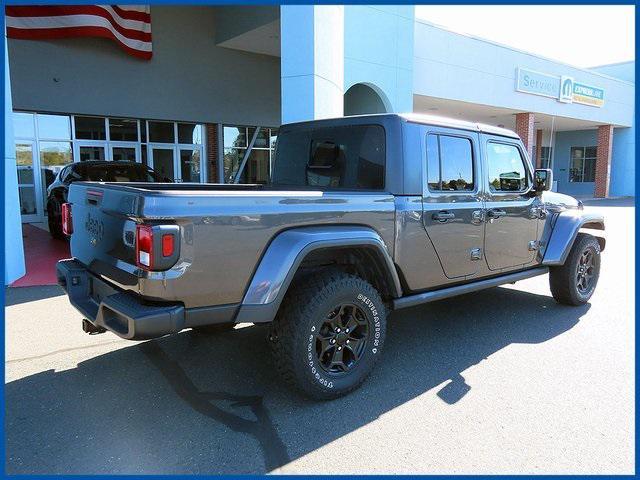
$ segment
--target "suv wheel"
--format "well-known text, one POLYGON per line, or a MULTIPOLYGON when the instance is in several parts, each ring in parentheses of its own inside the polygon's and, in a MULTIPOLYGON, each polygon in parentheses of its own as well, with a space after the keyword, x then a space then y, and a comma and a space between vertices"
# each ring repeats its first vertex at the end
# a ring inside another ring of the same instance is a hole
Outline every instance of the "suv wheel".
POLYGON ((559 303, 576 306, 586 303, 591 297, 597 285, 600 269, 600 246, 596 238, 591 235, 579 233, 575 241, 564 265, 550 268, 550 287, 553 296, 559 303))
POLYGON ((336 398, 346 394, 360 386, 369 375, 381 353, 386 329, 386 308, 377 290, 362 278, 335 270, 331 270, 305 278, 288 293, 272 326, 270 341, 277 369, 287 382, 309 397, 321 400, 336 398))
POLYGON ((50 234, 53 238, 58 239, 64 239, 65 236, 62 230, 62 216, 61 205, 58 199, 54 198, 55 199, 50 200, 47 207, 48 219, 48 225, 50 234))

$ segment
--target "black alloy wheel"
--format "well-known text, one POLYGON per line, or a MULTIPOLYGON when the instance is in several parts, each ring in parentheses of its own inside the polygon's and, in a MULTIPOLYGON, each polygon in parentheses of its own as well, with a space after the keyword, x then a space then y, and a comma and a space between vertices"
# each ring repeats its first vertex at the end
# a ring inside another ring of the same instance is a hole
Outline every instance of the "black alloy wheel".
POLYGON ((344 374, 354 368, 361 357, 367 345, 369 334, 369 325, 364 311, 358 306, 354 304, 341 304, 331 311, 327 316, 325 321, 317 333, 315 339, 316 354, 318 362, 325 372, 332 374, 344 374))

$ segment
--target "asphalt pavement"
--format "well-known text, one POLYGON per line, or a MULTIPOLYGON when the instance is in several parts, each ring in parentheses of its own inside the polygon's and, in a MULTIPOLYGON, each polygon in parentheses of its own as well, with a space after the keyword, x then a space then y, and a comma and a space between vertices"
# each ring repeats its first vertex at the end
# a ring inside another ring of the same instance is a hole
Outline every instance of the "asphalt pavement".
POLYGON ((304 399, 284 387, 274 371, 266 343, 267 328, 251 326, 216 336, 199 335, 190 331, 148 342, 127 342, 110 333, 90 336, 81 332, 81 318, 58 287, 7 288, 5 398, 6 472, 10 474, 181 473, 209 474, 284 473, 460 473, 633 474, 635 469, 634 446, 634 210, 632 200, 590 201, 587 208, 601 210, 606 215, 607 239, 599 285, 589 304, 581 307, 558 306, 550 296, 547 276, 402 311, 391 315, 383 359, 364 386, 346 398, 319 403, 304 399))

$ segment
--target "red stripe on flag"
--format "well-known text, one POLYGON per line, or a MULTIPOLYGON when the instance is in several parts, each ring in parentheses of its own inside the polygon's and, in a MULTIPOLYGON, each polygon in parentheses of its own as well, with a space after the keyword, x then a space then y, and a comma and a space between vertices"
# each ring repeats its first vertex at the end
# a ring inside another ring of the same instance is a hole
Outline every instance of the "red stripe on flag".
POLYGON ((18 39, 54 39, 78 37, 100 37, 112 39, 116 41, 120 47, 128 53, 141 59, 150 60, 152 57, 152 52, 143 51, 134 49, 126 45, 119 41, 112 31, 104 27, 87 26, 85 27, 74 27, 58 28, 36 29, 30 30, 18 28, 7 27, 7 37, 18 39))
MULTIPOLYGON (((83 5, 81 6, 31 7, 6 7, 7 16, 19 18, 34 17, 48 17, 63 16, 84 15, 99 16, 109 21, 113 28, 126 37, 147 42, 152 42, 151 33, 126 28, 118 24, 111 13, 98 6, 90 5, 83 5)), ((35 28, 23 27, 32 31, 40 30, 35 28)), ((69 27, 59 27, 63 29, 69 27)))

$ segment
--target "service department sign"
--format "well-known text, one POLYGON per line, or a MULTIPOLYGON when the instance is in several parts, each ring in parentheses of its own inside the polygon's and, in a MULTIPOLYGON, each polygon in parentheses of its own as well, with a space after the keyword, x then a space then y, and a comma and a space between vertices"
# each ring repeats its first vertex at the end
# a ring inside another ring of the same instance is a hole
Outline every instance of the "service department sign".
POLYGON ((523 68, 517 68, 516 75, 516 90, 520 92, 525 93, 553 98, 563 103, 575 103, 598 107, 604 106, 604 91, 602 88, 591 86, 575 81, 572 77, 566 76, 556 76, 523 68))

